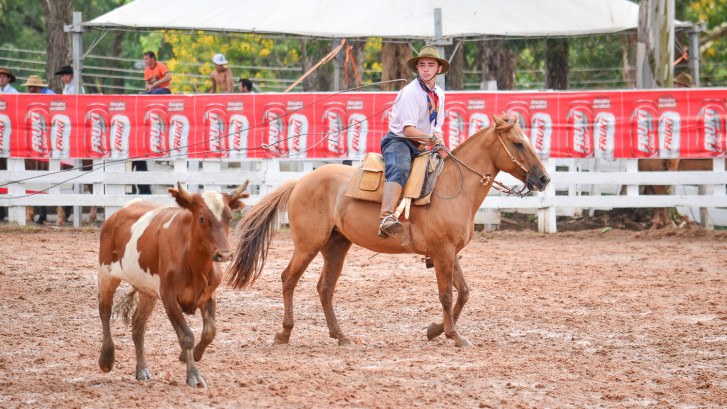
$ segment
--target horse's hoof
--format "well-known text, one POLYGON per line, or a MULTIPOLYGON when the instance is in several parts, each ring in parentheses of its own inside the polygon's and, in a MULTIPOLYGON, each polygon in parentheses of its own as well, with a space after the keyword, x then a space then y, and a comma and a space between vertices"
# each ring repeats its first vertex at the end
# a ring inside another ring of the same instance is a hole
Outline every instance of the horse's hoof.
POLYGON ((443 324, 431 323, 427 330, 427 337, 430 341, 439 336, 443 333, 443 324))
POLYGON ((338 344, 340 346, 344 346, 353 345, 354 343, 350 338, 346 337, 339 339, 338 344))
POLYGON ((136 380, 141 381, 147 381, 152 379, 152 376, 149 371, 148 368, 140 368, 136 370, 136 380))
POLYGON ((455 344, 456 347, 467 347, 472 345, 469 341, 465 339, 458 340, 455 344))
POLYGON ((273 345, 277 345, 288 344, 289 340, 289 336, 284 335, 282 332, 277 332, 274 339, 273 345))

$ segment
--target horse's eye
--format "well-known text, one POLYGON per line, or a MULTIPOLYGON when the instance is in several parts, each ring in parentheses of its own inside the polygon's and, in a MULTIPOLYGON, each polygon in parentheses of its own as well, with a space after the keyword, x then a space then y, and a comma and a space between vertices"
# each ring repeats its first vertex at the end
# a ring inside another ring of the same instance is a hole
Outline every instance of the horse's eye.
POLYGON ((521 148, 523 147, 523 143, 521 142, 514 142, 514 144, 516 147, 521 148))

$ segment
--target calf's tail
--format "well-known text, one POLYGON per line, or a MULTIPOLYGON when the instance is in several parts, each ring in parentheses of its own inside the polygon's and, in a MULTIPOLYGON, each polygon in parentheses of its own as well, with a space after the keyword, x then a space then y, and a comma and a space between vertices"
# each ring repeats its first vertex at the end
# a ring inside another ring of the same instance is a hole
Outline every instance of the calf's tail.
POLYGON ((236 233, 237 245, 233 259, 228 269, 228 283, 235 288, 250 287, 261 273, 265 263, 270 244, 279 224, 279 215, 287 209, 287 204, 296 181, 288 181, 266 196, 249 210, 238 223, 236 233))
POLYGON ((127 326, 131 324, 131 320, 134 312, 138 304, 137 290, 133 289, 123 297, 118 303, 113 306, 112 313, 112 317, 121 317, 123 321, 127 326))

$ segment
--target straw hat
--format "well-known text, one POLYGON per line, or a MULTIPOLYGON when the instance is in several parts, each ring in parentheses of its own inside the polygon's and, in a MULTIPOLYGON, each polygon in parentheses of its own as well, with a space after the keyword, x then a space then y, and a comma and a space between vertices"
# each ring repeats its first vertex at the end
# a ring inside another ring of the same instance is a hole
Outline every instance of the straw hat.
POLYGON ((685 72, 681 72, 674 80, 674 83, 679 84, 685 87, 691 87, 695 86, 693 84, 691 75, 685 72))
POLYGON ((213 59, 213 63, 217 65, 224 65, 228 63, 228 62, 225 57, 222 53, 217 53, 219 54, 214 55, 213 59))
POLYGON ((16 81, 16 77, 6 69, 4 68, 0 68, 0 74, 4 74, 10 77, 10 79, 9 83, 12 83, 16 81))
POLYGON ((22 86, 28 86, 43 87, 47 87, 47 84, 44 84, 42 80, 39 76, 35 75, 30 75, 27 79, 26 83, 22 84, 22 86))
POLYGON ((56 72, 55 75, 58 75, 69 74, 73 75, 74 72, 72 66, 68 65, 64 66, 63 66, 60 71, 56 72))
POLYGON ((449 71, 450 65, 447 60, 440 58, 440 56, 437 48, 428 44, 427 46, 422 47, 417 57, 413 57, 407 61, 407 66, 412 72, 417 73, 417 69, 416 66, 420 58, 428 57, 437 60, 442 67, 442 72, 439 74, 444 74, 449 71))

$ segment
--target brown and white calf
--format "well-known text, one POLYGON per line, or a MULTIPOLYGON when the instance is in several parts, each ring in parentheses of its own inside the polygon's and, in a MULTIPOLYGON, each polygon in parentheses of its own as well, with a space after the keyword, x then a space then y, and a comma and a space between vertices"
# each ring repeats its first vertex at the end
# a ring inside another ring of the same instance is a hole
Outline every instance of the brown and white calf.
POLYGON ((129 283, 139 295, 138 305, 132 319, 132 336, 136 352, 136 380, 152 379, 144 355, 144 338, 147 321, 158 299, 162 300, 166 312, 177 335, 182 351, 179 359, 186 364, 187 384, 194 387, 207 387, 194 361, 200 360, 205 350, 215 337, 215 291, 221 280, 221 269, 218 262, 230 260, 232 252, 228 237, 232 212, 245 206, 239 199, 249 197, 245 191, 247 182, 229 195, 211 191, 193 195, 178 184, 178 189, 168 189, 179 206, 167 206, 140 200, 132 201, 105 221, 101 230, 98 279, 99 293, 99 312, 103 329, 103 340, 99 361, 100 368, 105 372, 111 371, 115 360, 114 349, 110 328, 114 292, 122 280, 129 283), (202 314, 203 328, 199 343, 194 348, 194 336, 187 324, 183 314, 194 314, 198 308, 202 314))

